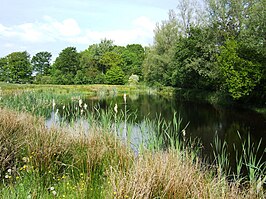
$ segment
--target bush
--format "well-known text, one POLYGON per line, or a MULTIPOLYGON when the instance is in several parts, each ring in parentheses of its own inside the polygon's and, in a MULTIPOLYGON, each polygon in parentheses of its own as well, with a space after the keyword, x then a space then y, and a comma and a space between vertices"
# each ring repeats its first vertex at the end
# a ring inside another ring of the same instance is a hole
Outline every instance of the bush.
POLYGON ((129 78, 128 82, 130 86, 131 85, 137 85, 139 82, 139 76, 137 75, 132 74, 129 78))
POLYGON ((106 75, 106 79, 108 84, 118 85, 122 85, 126 82, 124 81, 125 79, 125 75, 121 68, 117 66, 113 66, 112 68, 107 71, 106 75))

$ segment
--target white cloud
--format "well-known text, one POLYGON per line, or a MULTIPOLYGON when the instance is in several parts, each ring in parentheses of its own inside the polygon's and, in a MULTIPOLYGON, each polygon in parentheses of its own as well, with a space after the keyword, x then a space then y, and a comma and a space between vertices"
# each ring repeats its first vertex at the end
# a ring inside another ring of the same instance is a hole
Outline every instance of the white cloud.
POLYGON ((120 28, 121 29, 98 31, 86 28, 81 29, 78 23, 75 19, 70 18, 60 21, 48 16, 44 16, 41 22, 30 23, 26 23, 18 25, 8 27, 0 24, 0 37, 3 38, 7 42, 17 43, 18 41, 34 43, 43 43, 56 42, 58 41, 67 43, 75 46, 79 44, 88 45, 100 42, 100 40, 105 38, 109 39, 114 40, 115 44, 120 45, 124 45, 132 43, 140 43, 144 45, 151 43, 153 36, 153 30, 156 24, 148 18, 143 16, 135 19, 129 25, 130 28, 126 29, 120 28))
POLYGON ((71 37, 67 39, 70 43, 87 44, 96 43, 105 38, 113 40, 117 45, 126 45, 132 43, 140 43, 144 45, 147 45, 152 42, 153 35, 153 31, 155 26, 155 23, 150 20, 149 18, 142 16, 132 21, 131 28, 127 29, 108 30, 104 31, 94 31, 90 29, 86 29, 82 35, 75 37, 71 37))
POLYGON ((50 42, 58 40, 65 40, 63 39, 71 36, 75 36, 79 35, 81 31, 79 26, 77 22, 73 19, 66 19, 61 22, 46 16, 45 18, 44 16, 44 21, 40 23, 39 22, 33 23, 26 23, 18 25, 7 27, 1 24, 0 25, 0 36, 7 38, 18 39, 25 42, 39 43, 50 42))

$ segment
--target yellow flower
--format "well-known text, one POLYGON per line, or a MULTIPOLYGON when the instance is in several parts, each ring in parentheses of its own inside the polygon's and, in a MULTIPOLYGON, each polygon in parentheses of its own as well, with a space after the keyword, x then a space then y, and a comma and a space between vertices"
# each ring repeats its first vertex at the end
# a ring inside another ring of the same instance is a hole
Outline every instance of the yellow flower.
POLYGON ((116 193, 118 192, 114 192, 114 195, 118 194, 116 193))

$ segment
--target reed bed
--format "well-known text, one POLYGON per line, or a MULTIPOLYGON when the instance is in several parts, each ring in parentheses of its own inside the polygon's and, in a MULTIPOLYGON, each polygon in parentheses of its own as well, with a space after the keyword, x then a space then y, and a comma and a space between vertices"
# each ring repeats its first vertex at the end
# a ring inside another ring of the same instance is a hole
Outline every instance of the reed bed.
POLYGON ((146 119, 140 127, 142 137, 137 145, 131 141, 132 132, 129 124, 125 135, 120 131, 119 124, 127 122, 126 95, 124 95, 125 108, 120 115, 115 104, 114 109, 107 111, 96 110, 93 112, 87 109, 87 105, 83 103, 79 93, 75 95, 40 91, 40 90, 21 91, 6 95, 0 94, 0 190, 0 198, 121 198, 251 198, 266 198, 265 191, 265 162, 261 162, 260 158, 256 156, 256 151, 249 139, 243 145, 244 155, 238 156, 237 165, 237 172, 234 176, 234 180, 229 176, 226 149, 226 143, 221 143, 217 138, 215 146, 217 150, 215 154, 216 165, 208 165, 197 155, 200 150, 198 143, 186 138, 185 128, 181 128, 182 119, 175 114, 171 124, 167 123, 158 115, 157 122, 146 119), (44 118, 52 112, 61 116, 60 122, 48 127, 44 118), (90 127, 86 128, 82 125, 74 125, 81 117, 90 127), (241 172, 244 164, 248 169, 248 177, 242 177, 241 172), (67 108, 62 103, 69 99, 73 100, 67 108), (68 115, 74 110, 72 120, 68 120, 68 115))
POLYGON ((165 151, 155 150, 143 150, 141 154, 136 155, 129 146, 113 133, 101 128, 97 123, 92 127, 89 134, 85 135, 81 129, 71 133, 69 129, 58 127, 47 129, 44 124, 44 120, 25 113, 19 113, 5 109, 0 109, 0 146, 1 176, 0 195, 4 198, 126 198, 262 198, 266 196, 262 188, 259 192, 248 184, 243 186, 236 182, 229 183, 225 177, 217 175, 215 169, 204 166, 201 161, 189 152, 171 148, 165 151))

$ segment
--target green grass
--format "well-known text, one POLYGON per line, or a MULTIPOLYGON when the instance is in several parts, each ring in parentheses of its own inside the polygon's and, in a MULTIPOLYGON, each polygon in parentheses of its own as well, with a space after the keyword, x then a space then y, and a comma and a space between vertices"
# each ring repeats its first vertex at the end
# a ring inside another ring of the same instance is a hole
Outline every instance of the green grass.
MULTIPOLYGON (((127 130, 127 138, 121 137, 118 126, 120 122, 124 121, 125 113, 120 109, 118 114, 112 109, 108 111, 97 110, 93 113, 85 109, 84 105, 79 106, 78 98, 82 93, 74 94, 76 110, 76 117, 84 117, 91 127, 87 131, 81 126, 74 127, 75 120, 67 124, 63 122, 60 126, 45 127, 45 120, 38 116, 45 116, 47 108, 51 112, 53 100, 58 104, 74 96, 70 93, 41 91, 37 88, 26 91, 22 90, 18 93, 2 95, 1 104, 0 115, 0 197, 5 198, 127 198, 262 198, 266 195, 263 188, 266 178, 263 169, 264 163, 258 161, 255 150, 250 141, 245 143, 250 150, 246 151, 245 155, 240 157, 239 169, 244 164, 249 165, 251 178, 245 180, 237 176, 233 182, 228 181, 227 172, 222 172, 227 168, 226 145, 217 139, 215 147, 223 152, 217 154, 217 166, 205 165, 197 155, 199 149, 197 143, 186 138, 185 129, 181 129, 182 119, 176 115, 171 123, 166 123, 159 115, 156 121, 145 119, 140 128, 142 138, 136 147, 138 153, 132 149, 131 133, 130 124, 127 130)), ((67 116, 68 110, 64 108, 65 116, 67 116)))

